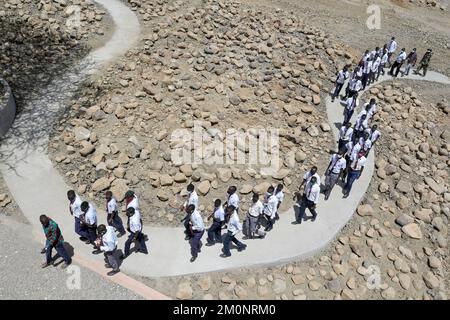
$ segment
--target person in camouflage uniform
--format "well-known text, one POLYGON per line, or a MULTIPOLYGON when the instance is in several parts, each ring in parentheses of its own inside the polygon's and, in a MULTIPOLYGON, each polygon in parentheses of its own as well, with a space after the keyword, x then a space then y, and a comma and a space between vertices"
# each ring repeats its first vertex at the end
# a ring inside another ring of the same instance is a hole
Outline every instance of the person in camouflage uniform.
POLYGON ((415 74, 419 74, 420 70, 424 69, 423 70, 423 75, 425 78, 427 71, 432 55, 433 55, 432 49, 428 49, 421 60, 418 67, 414 72, 415 74))

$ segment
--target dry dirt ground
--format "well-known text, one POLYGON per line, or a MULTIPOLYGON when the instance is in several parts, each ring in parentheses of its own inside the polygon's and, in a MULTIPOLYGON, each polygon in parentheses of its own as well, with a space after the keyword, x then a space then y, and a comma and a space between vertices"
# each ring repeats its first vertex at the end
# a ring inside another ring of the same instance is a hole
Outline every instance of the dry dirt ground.
MULTIPOLYGON (((394 84, 383 84, 365 97, 377 96, 382 110, 377 118, 383 137, 376 149, 378 155, 376 172, 367 195, 354 218, 327 249, 313 258, 270 268, 254 268, 186 277, 142 280, 166 294, 182 299, 243 299, 247 298, 292 299, 393 299, 448 299, 448 220, 449 216, 448 167, 449 89, 443 86, 414 82, 398 81, 394 84), (436 181, 425 180, 429 176, 436 181)), ((241 3, 269 16, 281 8, 281 15, 288 14, 307 22, 305 27, 321 30, 314 36, 330 38, 337 48, 357 58, 367 48, 384 44, 392 35, 396 36, 400 47, 418 47, 419 56, 429 46, 435 51, 431 68, 449 75, 450 68, 447 61, 450 47, 450 20, 448 11, 404 1, 373 1, 382 8, 381 29, 370 31, 366 26, 368 1, 250 1, 241 3)), ((100 122, 95 122, 79 113, 80 107, 88 108, 98 104, 103 110, 113 103, 122 105, 121 94, 130 98, 142 87, 131 76, 136 69, 141 72, 143 61, 138 53, 155 50, 162 58, 168 43, 150 38, 158 24, 166 22, 166 16, 175 16, 178 10, 171 11, 172 1, 143 1, 129 0, 130 7, 135 7, 150 41, 156 43, 156 48, 144 41, 124 59, 81 91, 72 111, 57 129, 53 147, 56 163, 64 162, 67 157, 57 159, 66 149, 58 135, 68 128, 83 124, 102 137, 105 132, 100 122)), ((301 102, 311 106, 314 92, 311 88, 311 82, 319 87, 322 102, 315 106, 313 114, 301 115, 318 128, 323 143, 317 152, 327 153, 332 144, 331 135, 321 131, 320 124, 324 119, 323 97, 331 86, 330 80, 338 65, 345 61, 343 56, 328 57, 323 46, 314 52, 320 61, 318 67, 310 71, 314 75, 300 96, 306 100, 301 102)), ((68 175, 75 188, 80 188, 79 174, 85 189, 97 179, 91 162, 85 161, 84 172, 68 175)), ((327 159, 321 156, 294 167, 300 172, 313 163, 323 170, 327 159)), ((161 224, 171 224, 169 213, 165 212, 147 220, 161 224)), ((179 1, 174 5, 179 10, 201 5, 200 1, 186 3, 179 1)), ((304 132, 303 153, 311 152, 311 137, 304 132)), ((157 107, 159 98, 145 102, 162 113, 165 107, 157 107)), ((78 168, 82 159, 71 148, 72 160, 78 168)), ((143 120, 164 120, 166 116, 148 114, 143 120)), ((214 197, 223 194, 225 183, 219 182, 221 191, 211 192, 214 197)), ((142 168, 131 162, 129 170, 139 173, 142 168)), ((301 176, 299 172, 291 180, 294 189, 301 176)), ((64 174, 75 169, 57 165, 64 174)), ((6 207, 10 212, 15 210, 13 202, 6 207)), ((88 190, 86 197, 94 197, 94 193, 88 190)), ((208 119, 210 115, 200 114, 199 118, 208 119)), ((318 62, 312 56, 308 63, 318 62)), ((261 119, 270 122, 270 115, 261 119)), ((234 47, 232 54, 240 55, 234 47)), ((134 105, 126 111, 133 113, 134 105)))

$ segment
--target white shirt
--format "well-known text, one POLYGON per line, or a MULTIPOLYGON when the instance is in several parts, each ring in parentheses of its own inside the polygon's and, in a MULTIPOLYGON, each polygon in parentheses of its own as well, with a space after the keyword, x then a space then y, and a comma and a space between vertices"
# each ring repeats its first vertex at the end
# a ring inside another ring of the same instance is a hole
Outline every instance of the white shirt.
POLYGON ((350 156, 350 159, 353 160, 357 157, 357 155, 364 146, 360 141, 359 143, 355 144, 352 149, 350 156))
POLYGON ((372 142, 369 137, 365 142, 364 140, 364 149, 365 151, 369 150, 372 146, 372 142))
POLYGON ((242 231, 242 226, 239 220, 239 219, 238 215, 236 211, 234 211, 231 216, 227 225, 227 229, 231 232, 233 236, 237 234, 241 229, 242 231))
POLYGON ((381 133, 377 130, 372 131, 372 129, 370 128, 365 131, 369 134, 369 139, 371 140, 372 144, 381 136, 381 133))
POLYGON ((85 214, 85 221, 90 225, 95 225, 97 222, 97 213, 95 208, 90 202, 89 204, 89 208, 87 212, 85 214))
POLYGON ((344 72, 344 70, 340 70, 337 76, 337 83, 342 84, 346 81, 345 80, 349 77, 349 72, 347 71, 344 72))
POLYGON ((195 209, 199 209, 199 199, 198 195, 195 190, 193 192, 189 194, 189 197, 187 202, 186 207, 192 204, 195 205, 195 209))
POLYGON ((351 139, 354 131, 352 127, 348 128, 346 126, 342 126, 340 130, 340 136, 339 136, 341 140, 346 141, 352 140, 351 139))
POLYGON ((284 199, 284 193, 283 191, 280 191, 274 195, 277 197, 279 203, 281 203, 284 199))
POLYGON ((374 72, 378 71, 379 66, 381 62, 381 58, 380 57, 376 57, 378 58, 373 62, 372 66, 371 71, 374 72))
POLYGON ((306 183, 309 183, 312 176, 316 176, 317 182, 320 186, 320 177, 317 173, 317 172, 313 175, 311 175, 311 173, 309 170, 308 173, 307 171, 303 177, 303 180, 306 180, 306 183))
POLYGON ((195 211, 191 214, 190 221, 192 225, 192 230, 198 231, 202 231, 205 229, 203 219, 199 211, 197 210, 193 210, 195 211))
POLYGON ((397 56, 396 61, 397 63, 401 63, 406 59, 407 55, 405 51, 403 51, 397 56))
POLYGON ((340 173, 341 170, 346 168, 346 161, 343 156, 339 159, 337 154, 333 154, 330 160, 331 165, 330 168, 330 170, 331 172, 336 174, 340 173))
POLYGON ((356 123, 355 126, 355 130, 357 131, 366 130, 368 127, 368 118, 366 117, 367 118, 363 120, 363 122, 361 118, 358 118, 356 123))
POLYGON ((368 74, 371 70, 373 62, 371 61, 366 61, 364 65, 364 69, 363 72, 364 74, 368 74))
POLYGON ((140 232, 142 229, 140 211, 135 209, 135 212, 133 216, 129 217, 129 227, 132 233, 140 232))
POLYGON ((259 200, 255 203, 251 203, 253 204, 249 207, 249 211, 248 214, 253 217, 258 217, 263 214, 264 208, 264 206, 260 200, 259 200))
POLYGON ((224 215, 225 215, 224 210, 222 205, 217 208, 215 208, 214 214, 213 216, 215 220, 223 221, 225 220, 224 215))
POLYGON ((387 63, 388 59, 388 55, 386 52, 382 57, 381 61, 381 65, 385 65, 387 63))
POLYGON ((115 212, 118 212, 118 206, 116 201, 115 198, 111 198, 111 199, 107 204, 107 214, 111 214, 115 212))
POLYGON ((228 206, 229 206, 233 205, 237 210, 239 207, 239 198, 237 194, 235 192, 228 197, 228 202, 227 200, 228 206))
POLYGON ((111 252, 112 251, 117 247, 118 243, 118 242, 117 238, 115 234, 114 227, 110 226, 106 226, 106 233, 103 235, 102 240, 103 244, 104 245, 100 246, 100 250, 107 252, 111 252))
POLYGON ((355 80, 354 82, 350 84, 349 89, 353 91, 357 91, 357 92, 361 90, 362 88, 362 84, 361 80, 359 80, 353 79, 355 80))
POLYGON ((82 213, 81 208, 81 204, 82 202, 79 196, 77 195, 76 195, 74 200, 73 203, 70 203, 70 207, 71 213, 72 213, 74 217, 79 218, 82 213))
POLYGON ((366 161, 366 157, 364 156, 363 155, 360 159, 356 158, 352 161, 351 165, 351 169, 358 171, 360 171, 364 166, 366 161))
POLYGON ((139 201, 136 195, 134 195, 132 201, 126 205, 126 209, 128 209, 128 208, 132 207, 136 210, 139 211, 140 207, 139 209, 139 201))
POLYGON ((268 216, 273 219, 276 216, 278 203, 278 198, 274 195, 272 195, 268 198, 267 203, 264 212, 264 214, 268 216))
MULTIPOLYGON (((373 116, 377 111, 377 104, 375 103, 372 105, 371 106, 368 113, 368 117, 370 118, 374 117, 373 116)), ((371 104, 369 103, 365 104, 367 105, 371 104)))
POLYGON ((351 97, 346 100, 346 109, 350 111, 351 111, 358 107, 359 103, 359 99, 357 98, 351 97))
POLYGON ((353 148, 353 143, 352 141, 348 141, 350 142, 346 143, 345 148, 346 146, 346 153, 345 155, 349 157, 351 157, 352 152, 353 148))
POLYGON ((313 185, 310 184, 312 183, 308 183, 305 190, 306 198, 316 204, 318 203, 320 195, 320 184, 316 183, 313 185))
POLYGON ((397 48, 397 44, 395 40, 391 40, 388 46, 388 52, 391 53, 395 52, 397 48))

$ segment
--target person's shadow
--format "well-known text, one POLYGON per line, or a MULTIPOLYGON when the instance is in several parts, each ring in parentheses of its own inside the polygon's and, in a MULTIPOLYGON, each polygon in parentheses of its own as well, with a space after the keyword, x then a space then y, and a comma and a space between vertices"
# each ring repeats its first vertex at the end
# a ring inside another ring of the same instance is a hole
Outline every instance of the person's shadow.
MULTIPOLYGON (((71 260, 74 255, 74 247, 68 242, 64 241, 64 249, 66 250, 67 254, 71 260)), ((55 267, 57 267, 64 262, 64 261, 61 256, 57 253, 56 254, 52 259, 54 268, 55 267), (59 261, 57 261, 59 257, 60 258, 59 261)))

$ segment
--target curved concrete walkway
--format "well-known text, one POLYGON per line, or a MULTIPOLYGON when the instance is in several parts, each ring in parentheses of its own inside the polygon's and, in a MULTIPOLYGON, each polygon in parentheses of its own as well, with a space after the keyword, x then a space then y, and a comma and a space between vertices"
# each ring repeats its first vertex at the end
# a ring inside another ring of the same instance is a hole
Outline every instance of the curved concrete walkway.
MULTIPOLYGON (((247 251, 240 253, 233 249, 231 258, 224 259, 219 257, 221 246, 203 247, 198 259, 193 263, 189 262, 190 256, 189 243, 185 241, 182 228, 174 228, 145 226, 144 231, 149 237, 148 245, 149 255, 133 254, 123 262, 121 269, 132 274, 149 277, 172 276, 260 265, 272 265, 311 255, 324 248, 349 221, 368 188, 374 169, 374 152, 371 152, 363 176, 354 185, 351 195, 346 200, 342 199, 341 188, 336 185, 328 201, 321 200, 318 206, 318 217, 314 223, 308 221, 300 225, 291 225, 294 218, 294 208, 282 214, 274 229, 268 234, 265 240, 244 240, 248 245, 247 251)), ((91 254, 92 247, 81 243, 73 230, 73 220, 68 211, 66 192, 69 188, 49 160, 46 150, 50 126, 72 91, 65 96, 60 96, 59 79, 46 90, 38 101, 42 107, 50 102, 50 108, 33 108, 35 101, 30 101, 30 109, 23 113, 16 121, 15 129, 1 147, 2 161, 0 169, 11 192, 16 201, 37 232, 42 232, 38 219, 39 215, 45 213, 56 219, 61 227, 66 240, 74 246, 77 254, 86 263, 94 264, 99 267, 103 258, 91 254), (47 126, 44 130, 37 128, 45 124, 43 119, 47 119, 47 126)), ((139 29, 135 16, 118 1, 108 0, 94 0, 106 7, 116 22, 118 29, 113 38, 105 47, 90 54, 90 60, 98 61, 93 66, 98 66, 112 57, 123 52, 123 48, 130 45, 134 41, 132 33, 139 29)), ((338 130, 335 124, 341 122, 343 108, 338 101, 331 103, 331 98, 326 98, 327 115, 336 138, 338 130)), ((403 78, 431 81, 450 84, 449 78, 434 72, 429 72, 426 78, 413 75, 403 78)), ((99 208, 99 223, 105 223, 105 214, 103 208, 99 208)), ((123 248, 125 237, 120 239, 119 248, 123 248)), ((385 76, 376 84, 392 78, 385 76)), ((118 274, 112 278, 120 279, 124 274, 118 274)), ((87 71, 93 71, 94 67, 88 67, 87 71)))

